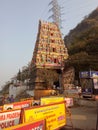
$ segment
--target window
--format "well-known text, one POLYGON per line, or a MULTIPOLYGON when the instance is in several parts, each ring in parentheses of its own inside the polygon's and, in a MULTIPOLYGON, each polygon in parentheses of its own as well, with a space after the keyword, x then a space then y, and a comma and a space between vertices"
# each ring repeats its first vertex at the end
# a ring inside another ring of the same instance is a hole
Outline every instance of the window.
POLYGON ((53 36, 53 33, 51 33, 51 36, 53 36))
POLYGON ((57 63, 57 59, 54 59, 54 63, 57 63))
POLYGON ((51 40, 52 43, 55 43, 55 40, 51 40))
POLYGON ((56 52, 56 48, 53 48, 53 52, 56 52))

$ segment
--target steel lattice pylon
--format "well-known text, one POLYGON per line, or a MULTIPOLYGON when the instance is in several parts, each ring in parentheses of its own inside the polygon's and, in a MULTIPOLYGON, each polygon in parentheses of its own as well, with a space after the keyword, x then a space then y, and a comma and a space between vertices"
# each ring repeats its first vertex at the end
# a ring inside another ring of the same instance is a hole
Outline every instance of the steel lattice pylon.
POLYGON ((54 22, 58 25, 61 30, 62 26, 61 23, 62 25, 61 14, 61 7, 59 5, 57 0, 53 0, 49 3, 49 7, 51 5, 53 6, 49 9, 49 13, 51 10, 53 14, 51 16, 50 15, 48 19, 52 19, 53 21, 54 22))

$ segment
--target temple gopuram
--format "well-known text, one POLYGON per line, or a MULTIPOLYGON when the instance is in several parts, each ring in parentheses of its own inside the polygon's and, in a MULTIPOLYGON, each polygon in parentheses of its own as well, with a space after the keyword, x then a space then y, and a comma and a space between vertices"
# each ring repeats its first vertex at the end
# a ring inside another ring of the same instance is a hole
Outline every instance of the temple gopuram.
POLYGON ((60 74, 61 74, 61 70, 64 65, 64 61, 68 58, 68 54, 67 49, 62 38, 62 35, 58 26, 56 25, 58 24, 43 21, 39 21, 39 25, 37 39, 36 38, 35 48, 33 54, 32 60, 31 63, 32 77, 31 82, 32 80, 32 88, 35 89, 42 88, 43 86, 44 81, 40 80, 39 79, 37 75, 38 70, 42 69, 46 68, 44 69, 48 69, 52 70, 51 69, 56 71, 60 74))

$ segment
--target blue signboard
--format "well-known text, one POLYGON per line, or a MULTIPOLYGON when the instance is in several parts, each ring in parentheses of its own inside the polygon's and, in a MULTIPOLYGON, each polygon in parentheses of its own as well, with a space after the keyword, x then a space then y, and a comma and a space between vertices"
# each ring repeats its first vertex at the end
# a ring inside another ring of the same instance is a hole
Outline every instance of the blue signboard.
POLYGON ((90 78, 90 72, 88 71, 83 71, 79 73, 79 77, 82 78, 90 78))
POLYGON ((96 78, 94 77, 98 78, 98 71, 83 71, 79 73, 79 77, 82 78, 96 78))
POLYGON ((92 78, 96 78, 94 77, 98 78, 98 71, 90 71, 90 77, 92 78))

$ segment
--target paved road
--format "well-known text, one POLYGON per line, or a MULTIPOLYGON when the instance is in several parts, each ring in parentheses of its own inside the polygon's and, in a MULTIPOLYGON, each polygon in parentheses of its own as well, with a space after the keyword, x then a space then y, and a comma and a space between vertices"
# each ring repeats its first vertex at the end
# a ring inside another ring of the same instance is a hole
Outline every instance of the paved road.
MULTIPOLYGON (((70 109, 72 114, 72 120, 74 129, 77 128, 77 129, 90 130, 96 130, 96 126, 97 116, 97 104, 93 101, 84 101, 84 103, 85 105, 80 106, 76 106, 70 109), (88 105, 91 104, 93 105, 88 105)), ((68 123, 70 123, 69 120, 68 123)))

